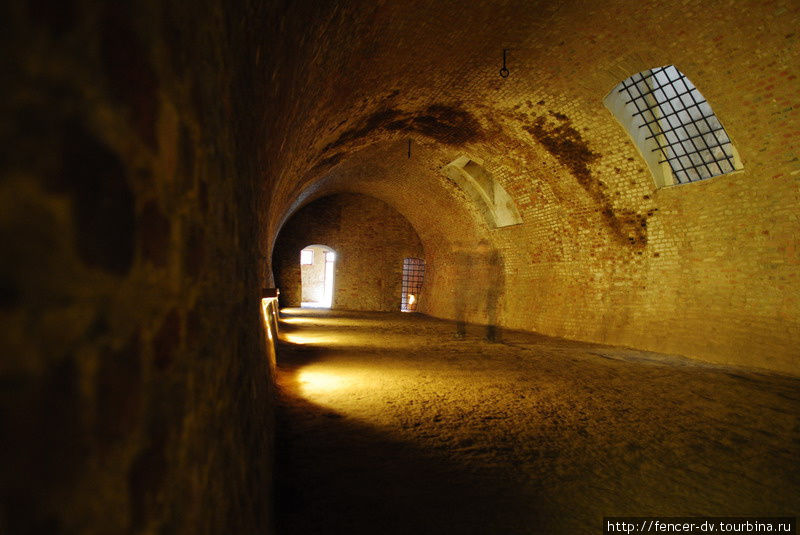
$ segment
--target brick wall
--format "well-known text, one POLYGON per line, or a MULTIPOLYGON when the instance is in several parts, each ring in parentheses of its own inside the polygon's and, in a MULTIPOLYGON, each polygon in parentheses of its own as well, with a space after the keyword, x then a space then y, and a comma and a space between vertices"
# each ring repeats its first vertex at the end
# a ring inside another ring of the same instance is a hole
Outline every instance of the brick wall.
MULTIPOLYGON (((324 7, 318 2, 114 2, 106 4, 28 1, 1 6, 4 80, 0 198, 0 321, 2 397, 0 530, 96 533, 150 531, 194 533, 261 532, 269 521, 270 373, 258 298, 261 288, 272 284, 273 251, 281 224, 301 205, 334 193, 358 193, 380 199, 408 219, 418 236, 428 264, 420 311, 452 319, 461 306, 472 321, 488 321, 486 282, 502 286, 495 309, 502 324, 553 335, 681 354, 700 359, 800 373, 800 218, 800 5, 794 0, 745 1, 471 2, 350 2, 324 7), (712 105, 742 157, 745 171, 686 186, 657 189, 628 137, 602 103, 616 83, 640 70, 672 63, 686 74, 712 105), (523 224, 490 230, 469 197, 441 173, 442 166, 465 154, 478 158, 516 202, 523 224), (483 239, 501 257, 502 275, 465 281, 463 265, 483 239), (508 48, 509 78, 498 76, 503 48, 508 48)), ((396 279, 342 276, 342 306, 396 308, 400 302, 396 279)), ((400 268, 392 248, 366 251, 368 258, 400 268)), ((382 234, 392 212, 386 207, 371 229, 382 234)), ((353 266, 361 255, 340 255, 339 266, 353 266)), ((360 217, 341 204, 342 219, 360 217)))
POLYGON ((282 306, 300 306, 300 251, 307 246, 316 244, 330 247, 336 254, 334 289, 332 308, 359 310, 398 311, 400 307, 403 259, 407 257, 424 258, 423 248, 415 230, 403 216, 385 202, 370 196, 340 193, 318 199, 303 207, 286 222, 277 239, 273 256, 276 284, 280 287, 282 306))
POLYGON ((0 108, 0 320, 0 531, 4 533, 269 533, 272 417, 271 361, 276 358, 262 318, 261 288, 269 285, 264 218, 269 203, 263 175, 270 168, 263 157, 271 143, 264 133, 282 122, 282 105, 263 100, 264 83, 274 68, 286 75, 270 88, 289 95, 294 65, 283 64, 282 46, 296 51, 299 27, 311 25, 311 14, 263 3, 231 6, 220 2, 66 2, 6 2, 1 6, 4 95, 0 108), (289 17, 284 36, 274 37, 281 17, 289 17), (277 39, 266 56, 264 36, 277 39))
MULTIPOLYGON (((416 228, 426 250, 430 275, 423 311, 453 318, 453 300, 459 289, 456 251, 474 246, 485 236, 503 257, 505 289, 501 302, 501 321, 507 326, 572 338, 680 354, 708 361, 762 367, 793 373, 800 371, 796 348, 800 346, 798 262, 800 154, 798 84, 800 6, 790 1, 730 3, 696 1, 678 3, 626 2, 538 4, 518 2, 474 4, 458 24, 447 13, 456 7, 447 3, 392 6, 343 14, 350 21, 347 43, 325 35, 317 52, 317 66, 352 65, 347 77, 327 86, 323 77, 308 82, 318 93, 291 135, 296 147, 305 146, 304 158, 286 161, 289 171, 275 186, 275 210, 270 217, 271 236, 287 209, 299 197, 348 190, 378 196, 402 212, 416 228), (745 164, 742 172, 674 188, 658 189, 631 141, 603 104, 604 97, 619 81, 641 70, 670 63, 681 69, 707 98, 730 135, 745 164), (463 154, 478 157, 515 200, 524 223, 492 231, 476 216, 470 200, 441 174, 440 168, 463 154), (509 78, 498 76, 502 48, 508 48, 509 78)), ((474 321, 485 321, 481 303, 473 303, 474 321)))

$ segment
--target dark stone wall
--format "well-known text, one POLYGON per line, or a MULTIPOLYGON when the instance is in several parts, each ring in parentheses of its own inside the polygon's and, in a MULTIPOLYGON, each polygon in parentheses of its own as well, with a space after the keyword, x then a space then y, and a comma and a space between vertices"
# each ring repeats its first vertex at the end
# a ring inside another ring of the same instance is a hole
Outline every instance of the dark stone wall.
POLYGON ((265 132, 281 120, 282 81, 292 80, 291 63, 283 64, 283 48, 297 49, 295 23, 285 25, 285 34, 274 33, 282 17, 311 24, 313 13, 291 14, 291 7, 266 2, 102 2, 32 0, 2 3, 0 62, 5 87, 0 111, 0 403, 0 533, 263 533, 271 531, 270 497, 274 349, 266 342, 260 302, 260 288, 272 285, 265 260, 262 214, 269 209, 265 132), (274 99, 263 98, 267 75, 282 67, 285 75, 272 85, 274 99))

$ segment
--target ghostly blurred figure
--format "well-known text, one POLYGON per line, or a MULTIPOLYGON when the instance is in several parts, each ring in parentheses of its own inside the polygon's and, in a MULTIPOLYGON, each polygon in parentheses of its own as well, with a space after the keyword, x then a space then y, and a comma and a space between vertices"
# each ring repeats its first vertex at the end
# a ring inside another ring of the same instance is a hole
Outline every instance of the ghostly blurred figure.
POLYGON ((481 311, 481 305, 485 303, 486 320, 487 324, 486 339, 492 342, 497 342, 500 338, 498 323, 499 309, 499 304, 504 282, 504 268, 502 258, 498 251, 490 246, 487 240, 481 240, 475 248, 460 247, 454 252, 455 272, 455 280, 454 301, 456 324, 456 339, 463 339, 466 334, 466 324, 468 312, 474 312, 477 316, 481 311))
POLYGON ((472 296, 475 283, 473 279, 474 255, 465 247, 462 245, 457 247, 454 253, 455 277, 454 294, 453 298, 456 323, 456 330, 455 339, 461 339, 465 338, 466 332, 466 312, 467 304, 472 302, 472 296))
POLYGON ((486 292, 487 330, 486 337, 489 342, 497 342, 501 341, 500 330, 498 323, 500 299, 504 286, 504 266, 502 257, 496 249, 492 248, 487 252, 485 259, 487 269, 486 292))
POLYGON ((498 342, 500 338, 498 323, 499 305, 504 283, 504 268, 502 258, 499 252, 489 244, 488 240, 481 240, 476 250, 475 261, 476 268, 474 284, 480 285, 476 296, 479 300, 484 300, 486 309, 486 339, 491 342, 498 342))

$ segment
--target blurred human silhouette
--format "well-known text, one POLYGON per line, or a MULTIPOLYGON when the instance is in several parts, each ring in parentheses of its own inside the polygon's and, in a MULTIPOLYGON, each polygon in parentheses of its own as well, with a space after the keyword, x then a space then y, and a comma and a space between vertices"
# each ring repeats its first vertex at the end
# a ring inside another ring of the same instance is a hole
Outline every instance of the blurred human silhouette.
POLYGON ((498 324, 499 308, 501 295, 504 287, 504 266, 502 257, 496 249, 490 248, 485 257, 485 261, 487 269, 486 288, 486 298, 487 328, 486 337, 489 342, 501 342, 501 337, 500 328, 498 324))
POLYGON ((475 282, 473 279, 474 256, 468 248, 462 245, 458 245, 454 253, 455 280, 453 300, 454 298, 454 308, 456 323, 456 330, 455 339, 463 339, 466 335, 466 313, 467 303, 473 300, 469 298, 474 294, 474 286, 475 282))
POLYGON ((455 338, 462 339, 466 336, 466 324, 468 308, 476 313, 480 311, 481 300, 485 303, 486 311, 486 339, 492 342, 497 342, 500 338, 498 323, 499 309, 499 303, 504 281, 504 273, 502 257, 497 250, 490 246, 487 240, 483 239, 478 242, 477 247, 471 249, 463 246, 457 248, 454 254, 456 288, 454 294, 454 302, 456 325, 456 331, 455 338))

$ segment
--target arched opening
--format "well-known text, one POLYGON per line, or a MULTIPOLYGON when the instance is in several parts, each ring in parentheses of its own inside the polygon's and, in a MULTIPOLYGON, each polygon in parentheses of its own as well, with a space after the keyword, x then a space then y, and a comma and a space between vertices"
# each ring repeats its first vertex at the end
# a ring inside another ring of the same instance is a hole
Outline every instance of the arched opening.
MULTIPOLYGON (((273 256, 274 285, 280 289, 281 307, 300 307, 303 302, 310 302, 303 288, 306 283, 301 276, 302 267, 298 260, 301 250, 323 244, 335 250, 337 262, 335 270, 334 295, 331 308, 350 310, 398 311, 402 292, 402 267, 405 258, 428 258, 416 230, 406 218, 390 205, 380 199, 366 195, 347 193, 337 193, 319 198, 302 207, 286 221, 275 241, 273 256)), ((425 302, 420 311, 430 302, 426 293, 425 302)))
POLYGON ((301 279, 301 307, 316 308, 331 308, 333 297, 333 289, 334 285, 336 253, 330 248, 323 245, 310 245, 301 250, 300 255, 301 279))

